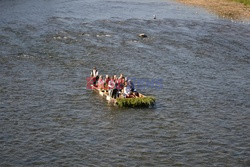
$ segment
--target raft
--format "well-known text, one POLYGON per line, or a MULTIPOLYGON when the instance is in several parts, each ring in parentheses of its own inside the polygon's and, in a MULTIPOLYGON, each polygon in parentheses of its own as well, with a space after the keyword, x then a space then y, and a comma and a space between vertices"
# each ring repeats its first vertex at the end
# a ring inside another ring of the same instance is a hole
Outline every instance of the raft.
POLYGON ((139 92, 139 97, 126 98, 124 97, 119 97, 115 99, 110 96, 109 95, 107 90, 101 90, 97 87, 93 85, 91 85, 93 91, 97 92, 100 95, 104 97, 107 101, 115 106, 121 107, 138 108, 144 108, 153 107, 155 103, 155 98, 150 96, 146 96, 140 93, 139 92))

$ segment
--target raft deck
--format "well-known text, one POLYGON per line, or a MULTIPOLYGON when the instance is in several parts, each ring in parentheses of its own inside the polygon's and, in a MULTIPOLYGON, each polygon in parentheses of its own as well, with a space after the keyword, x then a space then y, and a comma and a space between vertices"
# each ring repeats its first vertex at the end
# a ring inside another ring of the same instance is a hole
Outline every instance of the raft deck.
POLYGON ((92 86, 92 90, 93 90, 98 93, 102 96, 104 96, 106 100, 110 103, 114 104, 115 106, 126 107, 148 107, 153 106, 155 102, 155 98, 151 97, 148 97, 140 93, 139 92, 139 97, 127 98, 123 97, 119 97, 116 99, 115 99, 110 96, 109 95, 107 90, 101 90, 97 87, 93 85, 92 86), (133 100, 134 99, 136 100, 133 100))

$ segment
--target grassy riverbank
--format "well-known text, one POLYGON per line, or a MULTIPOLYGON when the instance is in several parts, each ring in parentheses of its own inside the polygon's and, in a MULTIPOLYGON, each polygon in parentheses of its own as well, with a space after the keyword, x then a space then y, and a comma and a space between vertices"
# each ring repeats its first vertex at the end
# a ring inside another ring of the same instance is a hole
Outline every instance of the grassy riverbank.
POLYGON ((232 0, 234 1, 242 3, 246 5, 250 5, 250 0, 232 0))
POLYGON ((250 21, 250 0, 176 0, 179 2, 191 5, 203 7, 212 12, 215 13, 221 17, 227 18, 230 19, 242 20, 246 20, 250 21))

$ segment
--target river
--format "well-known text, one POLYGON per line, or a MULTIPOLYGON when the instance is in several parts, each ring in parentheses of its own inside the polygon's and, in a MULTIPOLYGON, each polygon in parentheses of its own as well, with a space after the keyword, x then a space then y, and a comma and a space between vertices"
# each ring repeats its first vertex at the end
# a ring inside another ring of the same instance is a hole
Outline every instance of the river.
POLYGON ((199 8, 185 6, 170 0, 52 0, 0 0, 0 142, 0 166, 163 166, 250 166, 250 119, 250 23, 238 22, 222 19, 199 8), (141 87, 137 84, 137 90, 144 94, 156 97, 156 106, 148 109, 123 109, 112 106, 97 94, 86 88, 86 79, 95 65, 101 74, 117 74, 124 73, 125 76, 155 80, 161 79, 160 87, 141 87), (141 33, 146 33, 147 38, 137 37, 141 33))

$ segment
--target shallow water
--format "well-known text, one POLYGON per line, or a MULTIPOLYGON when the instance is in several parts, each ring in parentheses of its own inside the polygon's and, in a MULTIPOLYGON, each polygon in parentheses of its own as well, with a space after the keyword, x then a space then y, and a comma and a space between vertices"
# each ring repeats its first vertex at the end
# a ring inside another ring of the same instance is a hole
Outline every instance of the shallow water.
POLYGON ((250 28, 249 23, 233 22, 229 20, 223 20, 200 9, 187 7, 172 1, 148 0, 141 2, 137 0, 121 1, 109 0, 86 0, 62 1, 1 0, 0 5, 0 148, 0 166, 159 166, 246 166, 250 165, 249 150, 250 65, 250 28), (154 78, 163 80, 163 86, 159 88, 148 87, 144 89, 137 88, 144 94, 155 96, 157 100, 156 106, 151 109, 120 109, 108 104, 104 99, 86 88, 86 80, 93 66, 97 67, 102 74, 118 74, 123 73, 127 76, 139 78, 154 78), (140 33, 146 33, 148 38, 141 39, 136 35, 140 33), (156 20, 152 19, 154 15, 158 16, 156 20))

